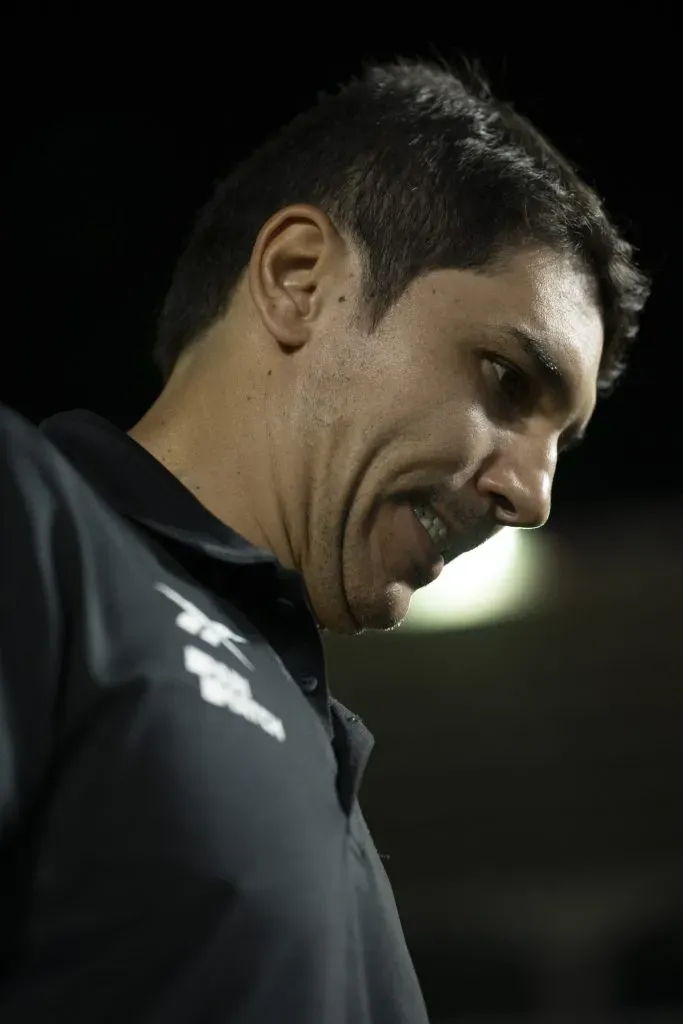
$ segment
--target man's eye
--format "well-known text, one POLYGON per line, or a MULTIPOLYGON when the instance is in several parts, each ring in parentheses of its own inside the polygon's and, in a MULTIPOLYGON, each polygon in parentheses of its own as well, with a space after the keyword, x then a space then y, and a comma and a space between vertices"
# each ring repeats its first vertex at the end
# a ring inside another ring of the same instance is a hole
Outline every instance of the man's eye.
POLYGON ((531 385, 528 377, 520 371, 508 364, 497 360, 491 360, 491 364, 497 380, 497 387, 500 394, 509 407, 521 410, 529 404, 531 397, 531 385))

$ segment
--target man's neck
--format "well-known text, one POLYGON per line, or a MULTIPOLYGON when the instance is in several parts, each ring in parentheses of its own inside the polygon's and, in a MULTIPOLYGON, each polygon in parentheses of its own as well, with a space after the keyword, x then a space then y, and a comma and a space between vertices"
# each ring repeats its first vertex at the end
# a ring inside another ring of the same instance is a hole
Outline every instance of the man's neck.
POLYGON ((270 473, 267 454, 262 445, 266 434, 261 417, 259 427, 245 410, 241 416, 237 399, 219 403, 221 407, 231 411, 219 417, 211 415, 212 402, 206 390, 199 390, 199 381, 193 386, 188 382, 184 388, 167 388, 127 434, 158 461, 218 519, 257 547, 272 551, 284 568, 297 569, 287 528, 284 509, 280 508, 274 477, 270 473), (197 394, 203 394, 206 401, 196 402, 197 394))

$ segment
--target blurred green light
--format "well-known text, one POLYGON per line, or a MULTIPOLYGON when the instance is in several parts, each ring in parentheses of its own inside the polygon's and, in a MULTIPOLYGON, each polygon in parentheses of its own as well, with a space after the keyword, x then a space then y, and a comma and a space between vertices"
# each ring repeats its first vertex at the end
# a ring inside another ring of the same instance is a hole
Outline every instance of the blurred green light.
POLYGON ((466 626, 494 621, 522 614, 538 602, 541 586, 547 575, 548 553, 536 531, 505 528, 486 543, 451 562, 432 584, 416 592, 412 598, 409 612, 404 621, 405 628, 419 630, 466 626))

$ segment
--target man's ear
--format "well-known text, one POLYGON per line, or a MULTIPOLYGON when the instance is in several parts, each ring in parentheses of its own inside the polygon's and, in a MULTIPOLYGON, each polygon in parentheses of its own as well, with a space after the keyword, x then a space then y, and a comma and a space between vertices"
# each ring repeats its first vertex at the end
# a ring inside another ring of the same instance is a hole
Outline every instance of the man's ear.
POLYGON ((327 259, 338 235, 324 212, 308 204, 285 207, 272 216, 261 229, 254 245, 248 271, 249 288, 254 305, 266 329, 278 341, 287 347, 298 348, 308 340, 311 324, 319 314, 324 294, 330 280, 326 266, 327 259))

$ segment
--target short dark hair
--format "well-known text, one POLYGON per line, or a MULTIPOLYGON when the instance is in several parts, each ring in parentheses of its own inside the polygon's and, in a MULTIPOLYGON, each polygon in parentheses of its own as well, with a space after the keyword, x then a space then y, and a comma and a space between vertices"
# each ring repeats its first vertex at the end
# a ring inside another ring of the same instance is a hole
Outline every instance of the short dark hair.
POLYGON ((649 292, 649 280, 633 262, 633 249, 607 217, 600 198, 534 126, 507 103, 496 100, 478 65, 463 59, 459 74, 446 61, 399 58, 389 63, 364 63, 362 73, 332 93, 319 93, 317 104, 280 129, 223 180, 199 215, 186 248, 180 258, 159 319, 153 359, 166 382, 180 353, 205 333, 228 309, 232 296, 247 267, 259 229, 276 211, 296 202, 315 205, 358 246, 362 269, 360 303, 370 331, 375 329, 413 279, 429 271, 450 268, 496 271, 516 250, 539 243, 575 257, 594 282, 606 334, 599 380, 600 392, 609 391, 624 369, 627 351, 638 330, 638 319, 649 292))

